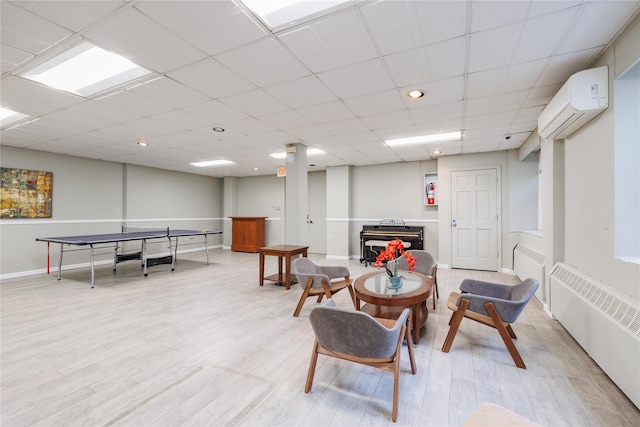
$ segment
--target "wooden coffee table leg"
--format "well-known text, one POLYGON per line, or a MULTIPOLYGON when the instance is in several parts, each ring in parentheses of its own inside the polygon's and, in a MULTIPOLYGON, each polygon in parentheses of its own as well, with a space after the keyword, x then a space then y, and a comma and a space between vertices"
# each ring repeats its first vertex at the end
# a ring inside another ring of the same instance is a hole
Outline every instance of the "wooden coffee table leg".
POLYGON ((411 307, 412 323, 413 332, 414 336, 413 340, 416 346, 419 344, 420 334, 420 326, 421 316, 420 303, 411 307))

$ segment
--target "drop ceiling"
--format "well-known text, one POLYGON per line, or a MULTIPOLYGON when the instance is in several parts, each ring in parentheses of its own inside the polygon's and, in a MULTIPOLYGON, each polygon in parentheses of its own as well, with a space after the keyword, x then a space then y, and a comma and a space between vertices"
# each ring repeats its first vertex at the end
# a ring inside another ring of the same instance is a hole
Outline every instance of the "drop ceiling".
POLYGON ((344 165, 362 166, 394 162, 428 160, 439 156, 513 149, 519 147, 536 127, 539 113, 571 74, 589 67, 640 9, 640 1, 357 1, 319 17, 272 31, 237 0, 193 1, 1 1, 1 106, 39 119, 30 123, 1 131, 1 145, 219 177, 271 175, 285 163, 268 155, 284 151, 287 144, 300 143, 327 153, 309 158, 309 171, 344 165), (85 39, 154 72, 154 79, 98 98, 86 98, 50 88, 18 76, 47 57, 85 39), (462 130, 464 139, 455 143, 389 148, 382 142, 388 139, 462 130), (220 159, 234 161, 233 166, 198 168, 189 163, 220 159), (425 97, 411 100, 406 93, 415 88, 425 90, 425 97), (137 144, 141 139, 149 144, 144 148, 137 144), (223 127, 225 132, 214 132, 213 127, 223 127))

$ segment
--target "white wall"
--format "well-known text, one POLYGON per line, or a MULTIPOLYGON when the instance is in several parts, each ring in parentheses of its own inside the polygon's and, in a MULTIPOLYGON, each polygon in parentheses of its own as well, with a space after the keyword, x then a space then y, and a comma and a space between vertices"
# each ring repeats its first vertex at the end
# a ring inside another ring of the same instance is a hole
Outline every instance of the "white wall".
POLYGON ((619 260, 614 255, 614 152, 614 102, 613 79, 635 62, 640 56, 640 20, 636 20, 626 35, 604 53, 593 66, 609 65, 609 108, 564 141, 565 161, 565 262, 636 299, 640 299, 640 265, 619 260))
MULTIPOLYGON (((46 270, 47 243, 34 241, 38 237, 49 237, 118 232, 125 220, 141 226, 165 226, 201 229, 220 229, 222 191, 221 180, 202 176, 61 155, 4 146, 0 146, 0 160, 3 167, 40 170, 53 172, 53 198, 52 219, 5 219, 0 222, 1 255, 0 276, 5 277, 32 272, 41 272, 46 270)), ((88 254, 84 251, 65 253, 63 266, 88 263, 88 254)), ((51 246, 52 264, 57 267, 59 245, 51 246)), ((213 246, 221 243, 221 236, 211 236, 208 243, 213 246)))

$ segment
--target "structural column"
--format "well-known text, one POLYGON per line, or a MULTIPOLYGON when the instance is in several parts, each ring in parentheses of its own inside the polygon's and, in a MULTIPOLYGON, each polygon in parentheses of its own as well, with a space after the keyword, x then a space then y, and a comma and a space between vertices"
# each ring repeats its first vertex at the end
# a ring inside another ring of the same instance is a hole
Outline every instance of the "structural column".
MULTIPOLYGON (((350 257, 350 220, 351 214, 350 210, 351 170, 351 166, 340 166, 336 167, 329 167, 326 172, 327 192, 327 258, 334 259, 343 259, 348 260, 350 257)), ((354 253, 359 251, 354 248, 354 253)))
POLYGON ((230 250, 232 242, 232 220, 228 218, 237 214, 237 199, 238 177, 225 177, 223 183, 223 248, 230 250))
POLYGON ((305 246, 309 246, 309 236, 307 220, 308 218, 308 182, 307 147, 299 143, 286 145, 287 159, 286 165, 287 169, 285 185, 285 244, 290 245, 305 246))

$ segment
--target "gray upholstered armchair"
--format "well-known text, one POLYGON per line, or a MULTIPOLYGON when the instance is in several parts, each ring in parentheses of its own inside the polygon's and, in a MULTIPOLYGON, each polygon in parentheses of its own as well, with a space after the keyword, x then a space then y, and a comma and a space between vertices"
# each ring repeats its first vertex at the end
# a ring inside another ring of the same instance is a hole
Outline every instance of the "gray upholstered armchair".
POLYGON ((449 352, 463 317, 479 322, 497 329, 516 365, 520 368, 527 368, 512 340, 517 338, 510 324, 515 322, 539 286, 538 282, 534 279, 529 278, 516 285, 505 285, 469 279, 463 280, 460 287, 461 293, 451 292, 448 301, 448 307, 453 313, 449 323, 450 328, 442 348, 442 352, 449 352))
POLYGON ((416 373, 412 339, 407 327, 407 320, 411 310, 405 308, 397 320, 389 319, 377 319, 364 312, 336 307, 333 301, 329 300, 327 304, 314 307, 311 312, 309 318, 316 337, 305 387, 305 393, 311 391, 318 355, 320 354, 359 363, 394 372, 394 386, 392 419, 395 423, 397 418, 400 365, 400 354, 404 337, 406 338, 412 372, 416 373))
POLYGON ((351 298, 355 308, 355 294, 351 282, 350 273, 347 267, 341 266, 320 266, 315 264, 306 257, 301 257, 294 260, 292 264, 292 269, 303 291, 302 295, 296 308, 293 315, 294 317, 298 316, 307 298, 311 296, 317 296, 317 302, 320 303, 325 295, 328 300, 334 294, 343 289, 348 288, 351 298))
MULTIPOLYGON (((437 263, 429 252, 418 250, 410 250, 412 256, 416 259, 416 263, 414 271, 427 275, 433 279, 433 287, 435 292, 432 295, 433 308, 435 311, 436 305, 436 300, 439 296, 437 281, 437 263)), ((391 271, 397 261, 400 270, 408 270, 408 264, 405 257, 400 257, 400 258, 388 261, 387 266, 391 271)))

